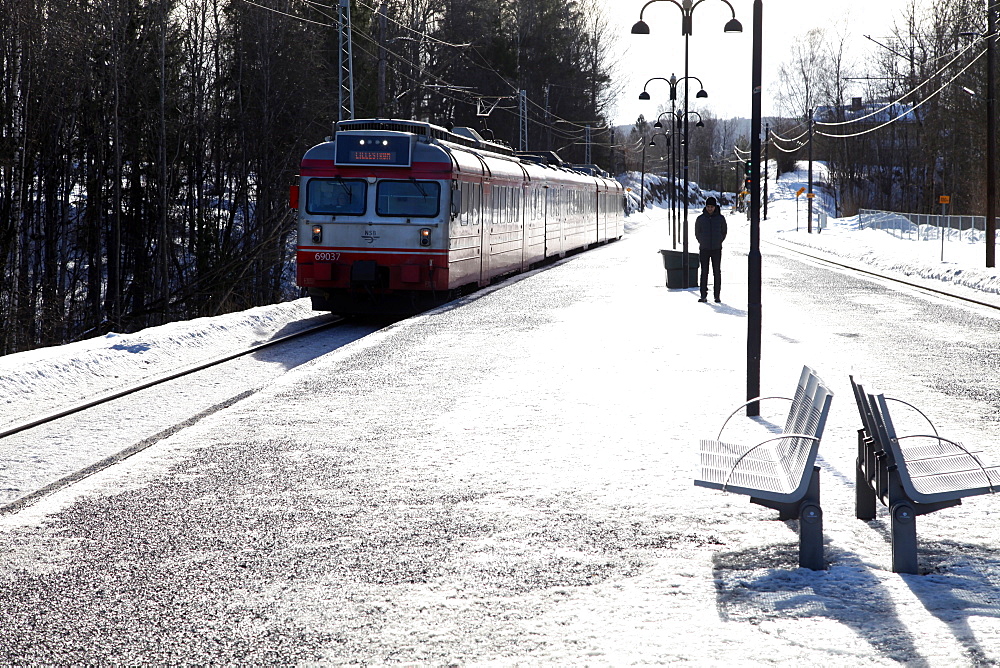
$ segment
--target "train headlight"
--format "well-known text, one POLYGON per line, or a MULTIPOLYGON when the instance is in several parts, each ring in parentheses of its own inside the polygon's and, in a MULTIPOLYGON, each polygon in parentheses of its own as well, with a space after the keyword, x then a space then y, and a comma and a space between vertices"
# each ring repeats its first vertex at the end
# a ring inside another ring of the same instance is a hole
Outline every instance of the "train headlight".
POLYGON ((419 242, 420 246, 426 247, 431 245, 431 228, 421 228, 419 232, 419 242))
POLYGON ((312 225, 312 243, 320 243, 322 240, 322 229, 323 229, 321 225, 312 225))

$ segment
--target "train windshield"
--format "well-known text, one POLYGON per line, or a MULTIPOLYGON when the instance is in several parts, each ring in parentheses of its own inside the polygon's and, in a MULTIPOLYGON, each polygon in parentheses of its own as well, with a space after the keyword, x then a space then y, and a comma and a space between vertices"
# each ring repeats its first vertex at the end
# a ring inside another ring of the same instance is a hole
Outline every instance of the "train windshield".
POLYGON ((337 178, 331 179, 325 179, 313 178, 308 182, 306 211, 311 214, 360 215, 365 212, 367 183, 363 180, 337 178))
POLYGON ((408 181, 379 181, 377 189, 376 213, 381 216, 434 217, 438 215, 440 208, 440 183, 432 181, 419 181, 412 179, 408 181))

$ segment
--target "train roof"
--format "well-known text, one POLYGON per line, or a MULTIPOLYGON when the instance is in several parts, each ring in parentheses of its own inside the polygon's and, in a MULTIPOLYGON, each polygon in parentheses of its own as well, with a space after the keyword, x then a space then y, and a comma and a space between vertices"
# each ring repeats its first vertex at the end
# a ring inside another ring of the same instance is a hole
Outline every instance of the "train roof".
POLYGON ((476 150, 485 153, 490 153, 527 164, 539 165, 546 168, 586 175, 608 178, 607 173, 592 165, 571 165, 563 161, 556 153, 549 151, 536 151, 516 152, 506 144, 485 139, 473 128, 457 127, 450 130, 427 122, 396 119, 375 119, 341 120, 334 125, 335 132, 347 132, 384 131, 408 133, 438 142, 476 150))
POLYGON ((505 144, 486 140, 472 128, 455 128, 451 131, 445 128, 425 122, 408 120, 390 119, 360 119, 340 121, 335 124, 335 131, 388 131, 403 132, 480 150, 513 157, 514 151, 505 144))

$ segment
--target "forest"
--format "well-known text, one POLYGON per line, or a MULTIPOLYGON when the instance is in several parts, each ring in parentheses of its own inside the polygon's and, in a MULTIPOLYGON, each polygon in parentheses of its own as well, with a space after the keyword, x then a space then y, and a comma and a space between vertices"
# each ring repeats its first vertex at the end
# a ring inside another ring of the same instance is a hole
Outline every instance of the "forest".
MULTIPOLYGON (((303 151, 329 135, 340 111, 338 3, 312 0, 0 0, 0 267, 0 354, 253 307, 294 297, 294 215, 287 201, 303 151)), ((528 140, 532 147, 556 150, 569 161, 582 162, 592 146, 591 162, 608 162, 607 114, 613 99, 611 34, 599 8, 588 0, 352 0, 351 7, 355 117, 415 118, 446 126, 465 125, 517 147, 520 129, 519 91, 525 91, 528 140)))

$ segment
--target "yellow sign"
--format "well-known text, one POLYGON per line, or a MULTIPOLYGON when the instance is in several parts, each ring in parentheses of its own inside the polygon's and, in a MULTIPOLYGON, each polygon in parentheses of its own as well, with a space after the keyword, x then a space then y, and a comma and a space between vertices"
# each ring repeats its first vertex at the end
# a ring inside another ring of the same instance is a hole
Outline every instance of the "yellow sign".
POLYGON ((798 197, 803 193, 804 193, 806 189, 805 187, 801 187, 797 192, 796 190, 796 197, 798 197))
POLYGON ((808 199, 814 199, 816 195, 815 193, 808 193, 807 196, 808 199))
POLYGON ((946 195, 943 195, 939 196, 939 203, 942 204, 949 204, 950 202, 950 196, 946 195))

